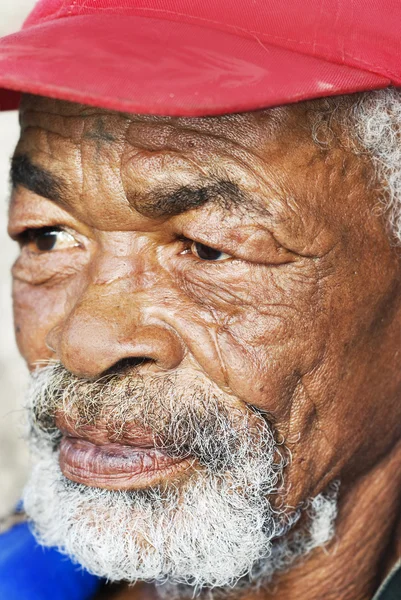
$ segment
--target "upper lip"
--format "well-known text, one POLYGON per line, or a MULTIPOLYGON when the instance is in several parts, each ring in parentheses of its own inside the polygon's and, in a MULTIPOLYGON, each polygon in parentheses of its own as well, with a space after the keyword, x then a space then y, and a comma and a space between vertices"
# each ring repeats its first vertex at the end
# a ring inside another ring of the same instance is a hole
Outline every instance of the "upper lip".
POLYGON ((132 423, 128 423, 121 427, 117 427, 112 432, 105 421, 98 421, 95 425, 89 424, 79 424, 79 421, 70 418, 62 412, 56 414, 56 425, 63 436, 81 439, 85 440, 99 446, 114 443, 122 445, 143 448, 155 448, 155 442, 152 432, 132 423))

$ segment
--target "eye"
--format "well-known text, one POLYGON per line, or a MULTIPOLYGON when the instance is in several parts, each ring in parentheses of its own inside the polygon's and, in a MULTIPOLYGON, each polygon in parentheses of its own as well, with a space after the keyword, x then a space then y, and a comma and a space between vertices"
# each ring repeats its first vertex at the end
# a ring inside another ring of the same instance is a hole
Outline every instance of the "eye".
POLYGON ((23 246, 27 246, 32 252, 43 253, 79 246, 79 242, 74 237, 71 233, 59 228, 49 227, 37 229, 30 229, 24 232, 20 237, 20 242, 23 246))
POLYGON ((228 254, 198 242, 192 242, 191 249, 192 253, 200 259, 206 261, 224 261, 232 258, 232 256, 228 254))

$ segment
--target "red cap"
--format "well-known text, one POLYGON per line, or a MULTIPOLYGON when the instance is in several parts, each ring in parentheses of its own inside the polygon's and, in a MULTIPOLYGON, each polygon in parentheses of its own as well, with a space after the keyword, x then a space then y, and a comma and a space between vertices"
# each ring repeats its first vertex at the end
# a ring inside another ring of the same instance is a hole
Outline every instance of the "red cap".
POLYGON ((17 108, 20 92, 27 92, 127 112, 189 116, 212 115, 252 110, 314 98, 401 85, 401 0, 65 0, 40 0, 27 20, 22 31, 0 39, 0 108, 17 108))

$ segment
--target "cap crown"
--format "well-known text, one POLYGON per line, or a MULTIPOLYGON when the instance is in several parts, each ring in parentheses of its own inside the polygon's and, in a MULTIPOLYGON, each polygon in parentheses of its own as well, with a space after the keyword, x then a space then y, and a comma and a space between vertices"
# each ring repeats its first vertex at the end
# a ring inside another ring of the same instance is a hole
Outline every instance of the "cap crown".
POLYGON ((265 43, 334 62, 388 75, 390 79, 400 80, 399 56, 401 49, 401 2, 397 0, 381 0, 373 3, 362 0, 250 0, 204 0, 197 2, 188 0, 40 0, 25 23, 25 28, 51 20, 90 14, 131 15, 197 24, 233 33, 265 43))
POLYGON ((0 39, 0 110, 17 108, 20 92, 47 96, 120 111, 179 116, 203 116, 255 110, 314 98, 379 89, 390 85, 401 86, 401 0, 244 0, 39 0, 26 22, 23 30, 0 39))

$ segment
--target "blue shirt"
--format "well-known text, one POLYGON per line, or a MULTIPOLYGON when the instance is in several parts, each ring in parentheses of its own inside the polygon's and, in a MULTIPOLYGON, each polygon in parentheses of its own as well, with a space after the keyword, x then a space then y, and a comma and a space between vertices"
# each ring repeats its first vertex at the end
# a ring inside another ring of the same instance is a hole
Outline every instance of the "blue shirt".
POLYGON ((102 583, 102 580, 90 574, 61 554, 53 548, 45 548, 37 544, 26 522, 14 526, 0 536, 0 600, 88 600, 92 598, 102 583))

